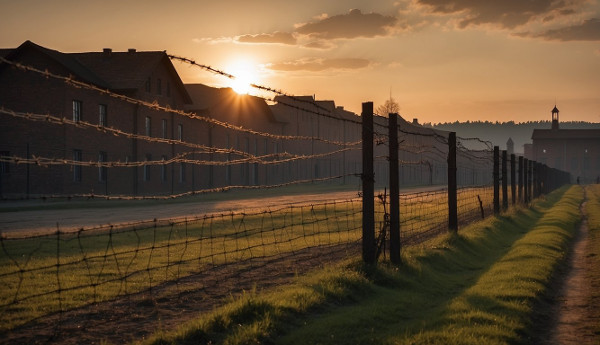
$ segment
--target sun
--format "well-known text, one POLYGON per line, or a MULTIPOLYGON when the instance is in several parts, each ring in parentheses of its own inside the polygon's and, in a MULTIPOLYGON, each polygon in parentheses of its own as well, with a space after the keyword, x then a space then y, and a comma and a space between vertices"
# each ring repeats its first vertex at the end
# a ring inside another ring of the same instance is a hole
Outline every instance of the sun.
POLYGON ((228 69, 225 71, 235 77, 231 79, 230 78, 228 86, 232 88, 236 93, 241 94, 248 94, 252 88, 251 84, 257 84, 258 75, 256 70, 256 66, 251 61, 247 60, 243 60, 239 59, 230 63, 228 69))

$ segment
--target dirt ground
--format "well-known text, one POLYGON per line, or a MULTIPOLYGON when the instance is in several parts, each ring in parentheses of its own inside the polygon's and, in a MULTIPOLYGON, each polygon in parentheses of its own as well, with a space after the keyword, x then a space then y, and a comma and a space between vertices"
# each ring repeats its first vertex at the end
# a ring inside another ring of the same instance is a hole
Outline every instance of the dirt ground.
POLYGON ((37 210, 27 210, 26 206, 37 205, 30 202, 22 202, 4 203, 0 206, 7 208, 14 207, 14 211, 0 213, 0 232, 6 236, 40 234, 56 231, 58 224, 62 232, 76 231, 81 228, 91 228, 109 225, 121 225, 155 219, 174 219, 225 212, 262 210, 283 205, 298 205, 324 202, 330 200, 346 200, 358 197, 356 191, 339 191, 330 193, 315 193, 295 195, 263 197, 224 201, 206 201, 165 204, 149 202, 139 206, 112 207, 108 206, 93 208, 76 208, 37 210), (21 206, 25 210, 18 210, 21 206))
MULTIPOLYGON (((272 289, 292 282, 296 276, 360 252, 360 243, 341 246, 310 248, 287 255, 246 261, 222 267, 212 267, 187 278, 157 286, 146 292, 122 297, 111 302, 97 304, 41 318, 0 336, 0 344, 101 344, 104 340, 114 344, 146 338, 158 330, 171 330, 206 311, 212 310, 229 298, 255 288, 259 290, 272 289)), ((600 240, 591 245, 583 204, 581 210, 584 221, 579 228, 569 263, 555 279, 554 293, 548 296, 542 312, 535 320, 536 334, 531 342, 537 344, 600 344, 600 335, 597 328, 600 322, 600 240)), ((52 213, 66 225, 76 229, 92 219, 100 224, 133 221, 130 215, 161 217, 161 208, 172 218, 192 213, 197 214, 200 209, 197 204, 189 205, 177 205, 176 209, 159 207, 148 209, 140 215, 134 208, 87 210, 69 221, 59 211, 45 211, 45 217, 52 213)), ((316 202, 321 198, 333 199, 331 194, 284 197, 276 197, 208 204, 200 212, 227 210, 237 207, 249 208, 253 205, 262 208, 280 205, 286 201, 303 202, 316 202)), ((1 213, 0 231, 6 231, 8 226, 15 231, 27 233, 41 229, 56 221, 39 216, 40 211, 19 212, 1 213)), ((339 192, 334 197, 345 198, 354 197, 356 192, 339 192)))
POLYGON ((536 334, 532 343, 540 344, 563 345, 576 344, 581 345, 600 344, 600 334, 597 327, 600 323, 600 275, 600 249, 598 241, 591 242, 584 203, 580 208, 582 220, 567 264, 554 279, 554 285, 544 305, 540 305, 535 323, 536 334))
POLYGON ((350 243, 345 245, 313 247, 293 253, 266 258, 249 260, 229 265, 213 267, 175 282, 165 283, 143 293, 121 297, 111 302, 97 304, 41 318, 0 336, 0 344, 98 344, 105 343, 120 344, 136 340, 141 340, 160 330, 172 330, 207 311, 211 311, 228 299, 254 289, 260 291, 291 283, 297 275, 302 275, 312 270, 357 254, 360 249, 360 243, 350 243))

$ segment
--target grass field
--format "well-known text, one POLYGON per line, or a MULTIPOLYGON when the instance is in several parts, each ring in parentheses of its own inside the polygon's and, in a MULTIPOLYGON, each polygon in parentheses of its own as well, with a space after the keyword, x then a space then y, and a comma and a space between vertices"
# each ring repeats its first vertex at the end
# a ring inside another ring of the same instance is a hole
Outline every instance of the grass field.
POLYGON ((398 267, 386 264, 370 267, 353 260, 298 279, 294 285, 269 293, 252 292, 209 315, 184 325, 177 332, 157 334, 145 344, 189 344, 193 343, 254 344, 272 343, 283 344, 499 344, 526 343, 531 331, 531 315, 534 302, 543 295, 555 270, 565 257, 580 217, 578 208, 583 198, 582 187, 574 186, 556 191, 527 209, 521 208, 463 229, 459 234, 445 236, 431 241, 429 247, 406 248, 403 253, 403 264, 398 267))
MULTIPOLYGON (((0 331, 6 331, 40 317, 147 290, 169 281, 174 281, 222 265, 278 255, 289 255, 307 248, 356 243, 360 240, 362 216, 360 199, 307 206, 293 206, 249 214, 229 214, 210 216, 187 222, 174 222, 165 226, 151 223, 123 229, 107 229, 18 239, 2 238, 0 242, 0 283, 4 288, 0 290, 0 331)), ((426 239, 444 230, 447 223, 447 195, 444 191, 407 194, 401 201, 401 224, 403 242, 433 231, 426 239)), ((468 188, 459 192, 459 210, 465 220, 474 214, 479 218, 480 211, 477 196, 481 197, 488 211, 491 202, 489 190, 485 188, 468 188)), ((383 211, 382 203, 376 203, 377 229, 381 226, 383 211)), ((348 257, 358 254, 352 251, 348 257)))
POLYGON ((586 206, 586 212, 588 217, 589 235, 589 241, 587 247, 586 259, 589 264, 588 278, 590 282, 590 288, 591 294, 589 304, 594 311, 592 317, 596 319, 594 328, 596 334, 600 335, 600 183, 586 187, 587 196, 588 200, 586 206))

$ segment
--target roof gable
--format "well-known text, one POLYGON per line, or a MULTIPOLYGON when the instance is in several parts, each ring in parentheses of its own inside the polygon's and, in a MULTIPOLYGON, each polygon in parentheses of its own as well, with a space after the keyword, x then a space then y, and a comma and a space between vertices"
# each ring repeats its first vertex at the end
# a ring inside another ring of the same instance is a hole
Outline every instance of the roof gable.
POLYGON ((139 52, 135 51, 121 52, 105 51, 107 52, 100 52, 71 53, 71 55, 109 83, 112 89, 119 90, 133 90, 142 89, 149 77, 162 63, 175 82, 175 86, 182 95, 186 103, 193 103, 172 63, 164 51, 151 51, 139 52))
POLYGON ((143 88, 148 77, 162 64, 166 69, 174 82, 174 86, 180 93, 187 104, 191 103, 192 101, 170 59, 164 51, 135 52, 137 51, 119 52, 106 51, 101 52, 65 53, 43 47, 28 40, 15 49, 0 49, 0 54, 9 60, 18 60, 19 56, 32 52, 36 54, 43 54, 68 70, 71 75, 78 79, 105 89, 118 90, 135 90, 143 88))
POLYGON ((90 83, 100 87, 107 88, 109 87, 108 83, 88 69, 88 68, 72 57, 67 54, 40 46, 28 40, 15 49, 13 49, 4 57, 8 60, 18 60, 22 56, 29 53, 40 54, 52 60, 68 70, 71 75, 72 76, 82 81, 90 83))

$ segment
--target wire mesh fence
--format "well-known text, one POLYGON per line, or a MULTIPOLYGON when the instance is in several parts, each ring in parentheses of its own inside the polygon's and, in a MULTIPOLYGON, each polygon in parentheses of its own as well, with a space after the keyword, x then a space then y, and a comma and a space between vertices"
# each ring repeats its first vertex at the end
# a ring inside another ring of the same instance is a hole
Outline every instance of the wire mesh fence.
MULTIPOLYGON (((18 72, 32 73, 87 92, 99 94, 152 112, 156 111, 209 126, 206 137, 174 138, 150 136, 151 131, 111 128, 58 115, 13 110, 0 105, 0 115, 44 129, 40 132, 52 135, 57 128, 79 140, 75 150, 67 139, 56 147, 2 142, 0 158, 4 174, 12 179, 15 190, 29 198, 97 198, 125 200, 175 198, 242 188, 259 190, 320 181, 342 181, 352 188, 372 182, 381 190, 393 180, 420 190, 390 196, 385 189, 374 197, 374 217, 368 221, 374 225, 378 257, 390 242, 390 197, 399 199, 399 224, 402 247, 421 244, 448 230, 451 216, 454 212, 460 227, 497 213, 498 165, 489 142, 478 138, 461 138, 451 146, 448 133, 402 122, 391 128, 397 130, 399 145, 391 146, 387 118, 378 115, 366 132, 372 136, 370 176, 360 172, 360 133, 366 129, 357 116, 345 117, 322 105, 259 84, 253 87, 277 94, 279 106, 295 109, 296 124, 290 119, 291 134, 249 128, 115 93, 78 80, 0 58, 18 72), (395 177, 390 171, 390 147, 397 147, 400 168, 395 177), (110 138, 115 147, 108 154, 97 147, 110 138), (143 157, 137 145, 152 153, 143 157), (330 121, 327 127, 320 128, 320 121, 330 121), (455 210, 448 199, 455 195, 455 210), (132 148, 129 155, 122 151, 125 146, 132 148), (34 193, 39 184, 44 193, 34 193), (309 122, 310 132, 302 127, 309 122), (48 180, 57 181, 48 188, 48 180)), ((157 326, 172 327, 218 305, 229 296, 256 288, 267 288, 288 283, 296 276, 320 266, 359 256, 364 245, 364 204, 371 196, 360 195, 356 198, 270 207, 253 211, 197 214, 184 219, 157 220, 104 227, 85 227, 67 232, 58 225, 39 236, 0 234, 0 343, 79 343, 108 337, 117 342, 151 334, 157 326)), ((535 197, 551 188, 538 177, 529 186, 535 197)), ((197 66, 229 78, 227 73, 201 65, 197 66)), ((511 190, 501 194, 505 201, 512 199, 511 190)), ((195 61, 169 56, 196 66, 195 61)), ((508 177, 503 170, 504 191, 508 177)))

